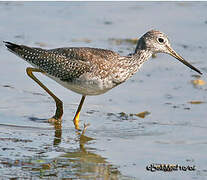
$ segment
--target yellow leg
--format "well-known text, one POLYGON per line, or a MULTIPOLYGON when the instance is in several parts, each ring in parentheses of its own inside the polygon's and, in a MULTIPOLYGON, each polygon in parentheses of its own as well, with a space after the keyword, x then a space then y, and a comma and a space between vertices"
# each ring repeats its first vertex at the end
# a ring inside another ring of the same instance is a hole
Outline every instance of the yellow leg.
POLYGON ((56 103, 56 110, 55 115, 51 118, 48 120, 51 122, 58 121, 56 120, 61 120, 63 113, 63 105, 62 101, 53 94, 49 89, 34 76, 33 72, 39 72, 43 73, 45 72, 39 69, 29 67, 29 68, 26 69, 26 71, 29 77, 31 78, 45 90, 55 101, 56 103))
POLYGON ((82 97, 79 105, 77 111, 73 120, 75 127, 75 129, 80 130, 79 125, 79 117, 82 106, 84 102, 86 96, 83 95, 82 97))

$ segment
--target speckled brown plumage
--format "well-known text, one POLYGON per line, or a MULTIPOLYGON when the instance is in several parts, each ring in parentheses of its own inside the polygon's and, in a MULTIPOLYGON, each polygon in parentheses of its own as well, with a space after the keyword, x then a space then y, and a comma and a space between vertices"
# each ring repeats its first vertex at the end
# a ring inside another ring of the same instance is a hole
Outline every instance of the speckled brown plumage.
MULTIPOLYGON (((124 82, 134 74, 138 71, 142 64, 154 53, 164 52, 173 55, 171 49, 170 45, 169 40, 166 35, 158 31, 153 30, 148 32, 143 36, 140 39, 136 47, 135 52, 127 56, 122 56, 110 50, 100 49, 96 48, 82 47, 60 48, 48 50, 37 48, 28 47, 23 45, 17 45, 6 41, 7 48, 12 52, 16 54, 31 64, 35 67, 45 72, 48 76, 52 78, 67 88, 78 93, 85 95, 96 95, 101 94, 118 85, 124 82), (159 38, 162 39, 163 42, 159 42, 159 38)), ((183 61, 182 62, 198 72, 198 70, 190 65, 183 61)))
MULTIPOLYGON (((56 104, 56 111, 54 116, 48 120, 51 122, 55 122, 61 120, 63 113, 63 102, 58 98, 42 83, 34 76, 33 72, 42 72, 65 87, 77 93, 82 94, 82 97, 80 103, 73 119, 76 130, 80 130, 79 125, 79 117, 81 109, 85 99, 86 95, 98 95, 106 92, 116 86, 124 82, 140 69, 141 65, 152 56, 150 55, 157 53, 165 53, 169 54, 198 73, 202 74, 200 71, 186 61, 171 48, 169 40, 166 35, 158 31, 152 30, 143 35, 139 40, 136 47, 135 52, 126 56, 121 56, 113 51, 101 49, 84 47, 59 48, 48 50, 38 48, 28 47, 23 45, 19 45, 9 42, 5 42, 6 47, 13 53, 19 56, 36 68, 29 67, 26 71, 29 77, 33 79, 38 84, 53 98, 56 104)), ((83 134, 84 132, 88 125, 84 125, 83 134)))

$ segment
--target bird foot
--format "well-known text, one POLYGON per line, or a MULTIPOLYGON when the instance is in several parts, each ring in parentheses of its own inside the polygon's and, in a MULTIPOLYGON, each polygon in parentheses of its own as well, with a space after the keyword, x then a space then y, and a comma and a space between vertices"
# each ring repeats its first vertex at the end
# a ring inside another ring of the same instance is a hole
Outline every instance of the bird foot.
POLYGON ((90 123, 85 124, 84 122, 84 127, 82 131, 81 135, 84 135, 86 131, 86 130, 88 127, 89 125, 90 127, 90 123))
POLYGON ((86 130, 90 124, 91 123, 85 124, 84 122, 84 126, 82 131, 79 127, 75 127, 75 128, 78 132, 79 135, 84 135, 86 131, 86 130))
POLYGON ((49 118, 48 121, 50 123, 61 123, 62 121, 62 119, 59 119, 55 117, 51 117, 53 118, 49 118))

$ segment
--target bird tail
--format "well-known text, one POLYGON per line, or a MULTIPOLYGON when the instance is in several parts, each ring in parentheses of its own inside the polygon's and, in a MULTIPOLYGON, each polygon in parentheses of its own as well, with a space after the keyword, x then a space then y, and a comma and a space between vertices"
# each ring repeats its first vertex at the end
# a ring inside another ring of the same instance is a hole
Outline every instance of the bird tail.
MULTIPOLYGON (((10 51, 16 55, 20 57, 29 62, 31 61, 33 61, 31 60, 35 58, 31 58, 34 57, 32 54, 37 52, 37 50, 39 48, 33 48, 22 45, 15 44, 10 42, 2 41, 6 44, 5 45, 9 51, 10 51)), ((39 54, 41 54, 40 51, 41 50, 38 50, 39 54)))
POLYGON ((17 53, 18 53, 19 50, 22 50, 22 47, 19 45, 9 42, 3 41, 4 42, 6 47, 11 51, 17 53))

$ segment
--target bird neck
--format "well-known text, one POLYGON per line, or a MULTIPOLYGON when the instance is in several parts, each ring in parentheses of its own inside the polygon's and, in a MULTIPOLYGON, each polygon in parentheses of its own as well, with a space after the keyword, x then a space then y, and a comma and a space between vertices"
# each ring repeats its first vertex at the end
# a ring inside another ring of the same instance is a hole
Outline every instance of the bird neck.
MULTIPOLYGON (((123 71, 122 79, 121 80, 117 79, 122 82, 128 79, 133 75, 140 69, 144 62, 148 60, 151 56, 152 55, 151 51, 145 50, 137 50, 134 54, 130 54, 127 59, 124 59, 125 69, 125 71, 123 71)), ((123 64, 123 61, 121 61, 119 62, 123 64)), ((120 72, 119 73, 120 75, 120 72)))
POLYGON ((122 57, 122 59, 117 62, 116 66, 117 68, 115 72, 114 71, 112 76, 113 78, 113 83, 115 83, 117 85, 122 83, 128 79, 138 71, 144 62, 150 58, 152 54, 150 51, 145 50, 141 49, 143 50, 138 49, 135 53, 131 54, 126 57, 122 57))
POLYGON ((134 61, 135 61, 138 66, 140 66, 152 56, 152 52, 147 49, 136 49, 134 54, 132 54, 132 57, 134 61))

